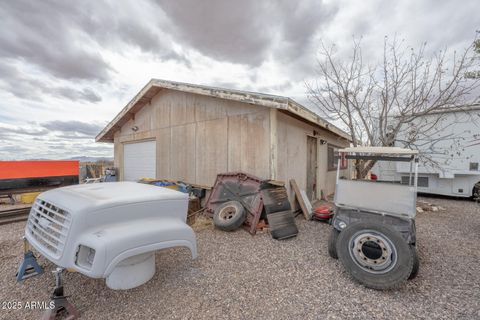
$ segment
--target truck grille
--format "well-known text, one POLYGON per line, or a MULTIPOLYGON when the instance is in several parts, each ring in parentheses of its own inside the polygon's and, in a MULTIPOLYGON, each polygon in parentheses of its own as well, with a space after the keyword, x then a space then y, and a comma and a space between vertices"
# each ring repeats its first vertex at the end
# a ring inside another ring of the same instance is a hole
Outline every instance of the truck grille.
POLYGON ((31 235, 48 253, 57 258, 59 257, 63 251, 71 222, 71 215, 66 211, 46 201, 37 198, 31 210, 27 224, 28 231, 31 235))

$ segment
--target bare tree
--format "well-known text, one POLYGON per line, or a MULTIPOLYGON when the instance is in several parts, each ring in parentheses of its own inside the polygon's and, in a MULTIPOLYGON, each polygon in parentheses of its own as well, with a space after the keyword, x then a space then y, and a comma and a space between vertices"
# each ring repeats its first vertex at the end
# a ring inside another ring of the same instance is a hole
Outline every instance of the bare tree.
MULTIPOLYGON (((455 52, 447 56, 448 50, 443 50, 433 55, 426 55, 426 43, 416 50, 405 45, 404 41, 390 40, 385 36, 382 62, 376 65, 367 64, 362 57, 361 40, 354 40, 351 55, 347 60, 339 58, 335 45, 328 47, 322 43, 318 61, 317 78, 315 82, 306 84, 310 98, 324 116, 332 120, 337 120, 352 137, 354 146, 392 146, 400 140, 406 147, 417 148, 416 143, 424 143, 425 137, 435 137, 439 139, 455 139, 439 135, 437 123, 442 120, 443 110, 466 105, 475 89, 480 86, 480 79, 472 79, 465 76, 475 65, 475 46, 476 42, 460 53, 455 52), (419 119, 423 119, 427 116, 436 115, 429 122, 420 126, 419 119)), ((370 160, 356 162, 357 177, 364 178, 376 162, 370 160)))
MULTIPOLYGON (((480 77, 480 70, 476 69, 478 70, 471 70, 467 71, 465 75, 467 78, 474 79, 479 79, 480 77)), ((478 60, 480 60, 480 39, 476 38, 473 43, 473 49, 477 55, 475 58, 478 60)), ((477 38, 480 33, 480 31, 476 31, 477 36, 477 38)))

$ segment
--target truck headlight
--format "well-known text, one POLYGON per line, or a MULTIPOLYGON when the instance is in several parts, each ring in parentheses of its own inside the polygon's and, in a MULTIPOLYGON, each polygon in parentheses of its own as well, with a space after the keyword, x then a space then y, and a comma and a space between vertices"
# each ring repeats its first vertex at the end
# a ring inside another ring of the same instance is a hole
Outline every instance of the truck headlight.
POLYGON ((91 269, 92 266, 94 261, 95 255, 95 249, 88 247, 89 246, 80 245, 77 252, 75 264, 79 266, 80 267, 87 269, 91 269))

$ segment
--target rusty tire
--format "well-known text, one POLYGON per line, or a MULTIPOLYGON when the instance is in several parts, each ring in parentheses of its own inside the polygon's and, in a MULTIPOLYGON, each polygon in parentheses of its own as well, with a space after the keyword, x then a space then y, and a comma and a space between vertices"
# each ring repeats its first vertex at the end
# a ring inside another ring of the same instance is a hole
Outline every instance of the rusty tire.
POLYGON ((244 222, 246 218, 246 211, 240 202, 236 201, 229 201, 218 206, 215 210, 213 220, 216 227, 224 231, 232 231, 238 229, 244 222))

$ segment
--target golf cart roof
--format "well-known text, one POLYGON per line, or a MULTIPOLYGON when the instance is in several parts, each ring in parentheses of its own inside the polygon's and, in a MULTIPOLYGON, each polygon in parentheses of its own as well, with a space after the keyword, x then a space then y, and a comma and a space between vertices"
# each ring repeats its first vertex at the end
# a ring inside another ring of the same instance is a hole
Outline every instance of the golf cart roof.
POLYGON ((397 147, 348 147, 350 148, 346 148, 338 150, 338 152, 343 153, 350 153, 350 154, 354 153, 359 154, 357 153, 362 153, 389 155, 418 155, 418 150, 415 150, 397 147))

